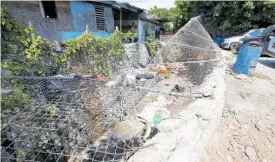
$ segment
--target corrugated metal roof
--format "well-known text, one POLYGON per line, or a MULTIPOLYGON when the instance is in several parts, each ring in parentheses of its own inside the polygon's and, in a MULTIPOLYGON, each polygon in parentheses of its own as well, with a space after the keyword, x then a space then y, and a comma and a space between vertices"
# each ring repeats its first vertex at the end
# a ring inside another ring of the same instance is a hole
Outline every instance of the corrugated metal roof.
POLYGON ((121 6, 121 8, 129 10, 135 12, 142 12, 146 10, 141 8, 128 4, 130 3, 122 3, 115 1, 109 1, 95 0, 91 0, 91 1, 104 4, 109 5, 110 5, 116 8, 120 8, 121 6))

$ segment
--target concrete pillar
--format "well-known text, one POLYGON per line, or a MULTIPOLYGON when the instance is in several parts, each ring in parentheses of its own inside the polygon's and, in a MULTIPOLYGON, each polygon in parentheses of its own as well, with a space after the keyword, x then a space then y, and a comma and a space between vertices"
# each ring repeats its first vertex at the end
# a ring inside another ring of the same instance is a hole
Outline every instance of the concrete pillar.
POLYGON ((120 30, 122 33, 122 8, 120 6, 120 30))

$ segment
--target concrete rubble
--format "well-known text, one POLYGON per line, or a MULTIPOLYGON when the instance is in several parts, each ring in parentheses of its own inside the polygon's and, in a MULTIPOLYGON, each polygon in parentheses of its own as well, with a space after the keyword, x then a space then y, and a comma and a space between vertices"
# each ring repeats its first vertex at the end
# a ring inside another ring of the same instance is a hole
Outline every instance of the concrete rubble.
POLYGON ((219 61, 218 65, 211 74, 206 77, 203 84, 197 89, 202 89, 201 93, 205 96, 196 100, 190 104, 178 114, 174 115, 167 119, 163 120, 156 126, 160 132, 153 137, 152 139, 147 141, 143 146, 150 146, 136 152, 129 160, 130 162, 149 161, 147 162, 155 161, 153 162, 169 161, 173 162, 179 160, 189 162, 198 160, 202 154, 205 147, 215 131, 219 123, 224 105, 225 95, 224 97, 225 89, 225 84, 224 80, 225 70, 224 57, 219 61))

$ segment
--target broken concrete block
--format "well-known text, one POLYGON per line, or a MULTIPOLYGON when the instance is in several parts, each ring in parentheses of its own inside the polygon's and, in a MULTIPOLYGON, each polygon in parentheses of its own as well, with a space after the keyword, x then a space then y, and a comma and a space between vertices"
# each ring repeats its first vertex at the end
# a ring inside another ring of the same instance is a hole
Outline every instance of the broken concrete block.
POLYGON ((126 77, 126 85, 132 85, 136 83, 136 79, 135 75, 127 74, 126 77))
POLYGON ((113 137, 117 138, 121 140, 128 140, 132 138, 137 136, 138 134, 142 132, 142 131, 145 127, 146 126, 139 121, 137 120, 128 120, 120 122, 114 125, 116 126, 109 132, 107 134, 108 137, 113 137))
POLYGON ((160 122, 157 126, 158 130, 162 132, 166 132, 176 129, 180 125, 185 123, 185 121, 181 119, 166 119, 168 120, 164 120, 160 122))

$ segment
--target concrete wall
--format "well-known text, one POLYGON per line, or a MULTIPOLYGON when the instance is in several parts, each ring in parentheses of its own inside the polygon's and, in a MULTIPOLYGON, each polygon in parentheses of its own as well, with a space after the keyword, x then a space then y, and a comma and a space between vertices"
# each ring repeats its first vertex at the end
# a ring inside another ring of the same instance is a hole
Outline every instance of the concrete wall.
POLYGON ((75 1, 56 1, 56 6, 57 18, 47 18, 43 17, 40 6, 38 1, 27 2, 15 1, 7 1, 2 3, 4 8, 8 11, 10 15, 19 25, 28 26, 29 22, 30 22, 37 33, 43 37, 52 40, 60 40, 58 41, 74 38, 78 36, 85 31, 86 25, 88 25, 90 30, 94 35, 105 38, 109 37, 112 33, 114 29, 114 21, 112 16, 112 10, 109 6, 104 8, 107 24, 106 22, 107 31, 98 31, 96 27, 96 20, 94 7, 92 3, 75 1))

